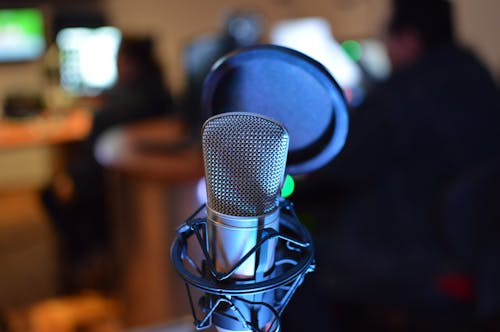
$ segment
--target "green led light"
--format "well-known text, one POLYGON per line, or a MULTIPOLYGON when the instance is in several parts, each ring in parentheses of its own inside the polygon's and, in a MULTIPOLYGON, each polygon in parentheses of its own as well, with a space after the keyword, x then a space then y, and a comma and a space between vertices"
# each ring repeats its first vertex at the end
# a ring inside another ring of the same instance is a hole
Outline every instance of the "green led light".
POLYGON ((354 40, 347 40, 343 42, 342 41, 341 45, 344 50, 350 58, 354 61, 358 61, 361 59, 362 53, 362 47, 360 43, 354 40))
POLYGON ((283 186, 281 190, 281 196, 284 198, 286 198, 290 196, 293 192, 295 187, 295 183, 293 178, 289 175, 287 174, 285 178, 285 180, 283 186))

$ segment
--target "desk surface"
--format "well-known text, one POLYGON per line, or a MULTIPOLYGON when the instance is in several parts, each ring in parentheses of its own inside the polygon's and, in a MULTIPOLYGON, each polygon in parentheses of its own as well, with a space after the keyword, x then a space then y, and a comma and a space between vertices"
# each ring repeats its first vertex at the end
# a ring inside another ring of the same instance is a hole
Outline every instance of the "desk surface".
POLYGON ((61 143, 80 140, 86 137, 91 127, 92 121, 92 117, 90 112, 83 108, 77 108, 63 115, 40 115, 35 118, 14 120, 6 119, 0 120, 0 149, 14 148, 21 147, 61 143))
POLYGON ((165 118, 151 119, 129 125, 117 127, 109 130, 99 139, 95 150, 96 158, 103 167, 126 174, 126 175, 172 183, 180 182, 203 176, 204 172, 201 145, 190 137, 189 130, 186 124, 177 118, 165 118))

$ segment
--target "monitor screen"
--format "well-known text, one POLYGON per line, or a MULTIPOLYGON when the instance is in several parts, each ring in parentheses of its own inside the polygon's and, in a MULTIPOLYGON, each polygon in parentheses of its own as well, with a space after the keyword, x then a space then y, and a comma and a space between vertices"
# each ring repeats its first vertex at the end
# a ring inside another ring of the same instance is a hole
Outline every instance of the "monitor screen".
POLYGON ((333 36, 330 25, 324 18, 316 17, 305 17, 280 21, 273 26, 270 33, 271 43, 295 49, 309 56, 324 65, 326 69, 330 72, 337 82, 344 90, 349 102, 352 100, 352 91, 360 86, 362 82, 362 73, 359 67, 345 52, 338 41, 333 36))
POLYGON ((388 78, 391 73, 391 65, 385 44, 380 39, 374 38, 364 38, 359 41, 361 52, 358 62, 373 81, 382 81, 388 78))
POLYGON ((315 17, 305 17, 280 21, 272 27, 270 36, 272 43, 292 48, 298 50, 322 63, 330 72, 337 82, 343 89, 349 105, 354 107, 362 103, 374 82, 385 80, 391 72, 390 65, 386 49, 382 41, 375 38, 366 38, 342 40, 336 40, 328 21, 323 18, 315 17))
POLYGON ((44 18, 40 9, 34 8, 13 8, 11 9, 0 9, 0 62, 16 62, 31 61, 37 59, 44 53, 46 45, 44 18))
POLYGON ((70 27, 62 29, 57 33, 56 39, 56 43, 59 50, 59 65, 61 86, 70 93, 77 96, 94 96, 113 86, 117 79, 117 69, 116 62, 118 50, 121 39, 121 31, 115 27, 107 26, 94 28, 84 27, 70 27))

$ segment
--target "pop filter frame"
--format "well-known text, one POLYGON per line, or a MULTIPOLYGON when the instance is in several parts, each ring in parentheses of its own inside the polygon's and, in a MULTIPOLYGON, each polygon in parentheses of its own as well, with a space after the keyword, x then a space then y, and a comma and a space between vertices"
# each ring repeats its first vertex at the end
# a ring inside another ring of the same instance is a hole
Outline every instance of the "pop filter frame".
POLYGON ((177 272, 185 283, 195 325, 197 329, 203 329, 211 326, 213 320, 218 321, 218 325, 233 326, 235 331, 244 328, 249 328, 253 331, 260 331, 259 326, 262 322, 249 320, 238 308, 245 302, 251 306, 259 306, 267 308, 272 315, 271 325, 278 331, 280 316, 291 298, 304 279, 305 275, 315 270, 314 249, 311 237, 307 229, 301 224, 296 215, 291 202, 283 199, 280 204, 280 232, 270 228, 263 229, 263 234, 260 241, 226 273, 217 272, 213 264, 213 259, 207 249, 209 245, 206 217, 200 216, 204 210, 204 204, 183 224, 177 229, 177 236, 171 248, 171 258, 177 272), (256 273, 254 278, 244 280, 231 278, 232 273, 252 255, 266 252, 265 247, 270 239, 278 238, 278 244, 276 251, 275 267, 269 273, 263 274, 256 273), (276 301, 271 304, 263 302, 252 302, 247 299, 249 295, 265 294, 271 292, 276 301), (204 315, 203 319, 198 318, 193 301, 193 288, 205 294, 198 301, 204 315), (196 261, 189 252, 191 239, 196 240, 192 243, 198 246, 195 250, 202 255, 196 261))

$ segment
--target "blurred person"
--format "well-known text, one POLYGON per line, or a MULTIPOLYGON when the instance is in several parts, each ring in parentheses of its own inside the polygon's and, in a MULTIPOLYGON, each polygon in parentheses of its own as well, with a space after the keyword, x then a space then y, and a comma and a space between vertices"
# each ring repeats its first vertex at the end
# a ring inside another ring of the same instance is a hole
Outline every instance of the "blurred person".
POLYGON ((152 38, 124 36, 121 42, 117 56, 118 79, 114 87, 102 94, 102 101, 93 113, 93 121, 90 133, 77 152, 71 151, 70 162, 66 171, 55 176, 53 182, 41 195, 62 242, 63 269, 67 275, 63 277, 64 288, 71 291, 84 287, 100 287, 99 283, 104 283, 106 269, 112 266, 110 261, 105 259, 109 254, 111 247, 108 221, 106 188, 103 170, 94 157, 94 147, 100 135, 113 126, 139 121, 148 118, 165 116, 175 112, 175 106, 168 87, 164 81, 163 72, 154 55, 154 44, 152 38))
MULTIPOLYGON (((490 289, 491 305, 488 312, 477 312, 478 294, 474 294, 475 282, 453 274, 467 268, 467 264, 448 245, 443 225, 443 203, 450 187, 461 177, 500 155, 500 111, 498 89, 490 72, 472 51, 457 42, 454 31, 452 2, 444 0, 393 0, 385 40, 392 67, 392 74, 388 79, 372 89, 362 105, 351 111, 349 133, 343 150, 326 167, 298 182, 293 199, 298 211, 308 211, 303 219, 310 226, 316 245, 317 270, 305 279, 305 286, 298 292, 309 293, 308 298, 324 299, 319 303, 302 302, 299 296, 292 300, 285 322, 287 331, 300 331, 298 319, 307 320, 304 324, 315 329, 315 308, 319 307, 323 317, 325 312, 335 316, 341 332, 355 330, 351 325, 342 325, 343 321, 357 322, 360 329, 378 330, 374 317, 387 317, 386 312, 398 312, 388 319, 396 331, 426 331, 445 330, 450 327, 442 324, 455 323, 454 331, 479 330, 464 323, 465 319, 473 325, 477 323, 477 315, 498 313, 500 302, 498 290, 490 289), (417 312, 423 315, 405 325, 405 318, 417 312)), ((497 231, 488 238, 499 243, 500 237, 497 231)), ((388 324, 379 330, 391 331, 388 324)), ((329 330, 328 323, 318 327, 329 330)), ((471 218, 470 223, 481 222, 471 218)))

